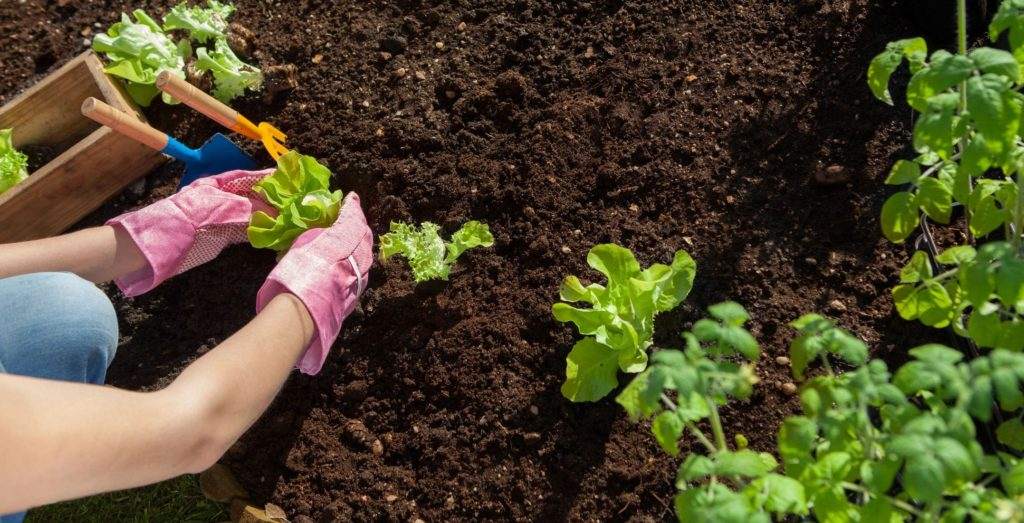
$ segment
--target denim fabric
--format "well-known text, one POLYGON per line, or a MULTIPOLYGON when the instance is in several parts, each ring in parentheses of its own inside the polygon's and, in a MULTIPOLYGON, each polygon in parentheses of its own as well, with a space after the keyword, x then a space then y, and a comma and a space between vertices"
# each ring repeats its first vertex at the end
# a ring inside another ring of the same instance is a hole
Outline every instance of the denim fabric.
MULTIPOLYGON (((0 279, 0 311, 4 312, 0 325, 0 372, 41 378, 99 384, 104 382, 107 368, 115 355, 118 339, 118 325, 114 308, 105 294, 92 283, 70 273, 37 273, 0 279)), ((0 523, 21 523, 25 516, 21 513, 0 517, 0 523)))

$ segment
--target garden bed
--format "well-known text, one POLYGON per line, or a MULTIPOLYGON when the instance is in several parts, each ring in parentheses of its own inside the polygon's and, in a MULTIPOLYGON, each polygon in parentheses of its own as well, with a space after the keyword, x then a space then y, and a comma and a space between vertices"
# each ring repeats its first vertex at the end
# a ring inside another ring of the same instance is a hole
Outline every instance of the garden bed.
MULTIPOLYGON (((617 242, 635 251, 643 264, 669 261, 675 249, 687 249, 699 263, 694 290, 681 307, 658 318, 658 344, 669 345, 710 304, 733 298, 752 312, 751 330, 766 347, 753 400, 728 410, 724 418, 758 450, 774 450, 774 428, 798 405, 781 387, 790 380, 788 367, 775 363, 793 335, 786 323, 807 311, 822 311, 867 341, 878 355, 945 335, 902 320, 893 313, 889 291, 907 254, 881 237, 877 218, 888 189, 880 182, 908 142, 910 113, 876 104, 863 81, 867 63, 889 40, 917 33, 900 8, 881 1, 724 2, 698 5, 668 0, 578 4, 523 0, 454 3, 388 2, 296 2, 278 10, 239 0, 236 19, 262 36, 262 51, 276 62, 300 67, 300 87, 267 105, 256 94, 235 105, 252 119, 275 122, 304 153, 321 158, 336 174, 335 187, 359 192, 375 233, 384 233, 390 220, 435 221, 449 230, 471 218, 488 222, 497 240, 494 248, 471 251, 448 285, 416 288, 401 264, 374 266, 370 287, 322 373, 314 378, 294 374, 271 409, 225 458, 256 496, 315 519, 665 519, 671 517, 675 468, 645 429, 631 423, 613 401, 573 405, 558 393, 574 331, 550 317, 562 276, 588 273, 583 256, 594 243, 617 242), (823 185, 816 176, 848 180, 823 185)), ((256 291, 275 262, 272 253, 239 247, 136 300, 117 299, 123 337, 110 382, 128 388, 155 388, 245 323, 252 315, 256 291)), ((81 51, 95 21, 106 27, 125 9, 144 7, 155 13, 168 2, 117 2, 117 8, 97 8, 86 2, 29 2, 0 6, 1 102, 81 51)), ((187 108, 156 105, 146 112, 152 124, 198 146, 217 128, 187 108)), ((86 220, 90 225, 173 192, 180 168, 169 164, 150 176, 143 194, 127 193, 86 220)))

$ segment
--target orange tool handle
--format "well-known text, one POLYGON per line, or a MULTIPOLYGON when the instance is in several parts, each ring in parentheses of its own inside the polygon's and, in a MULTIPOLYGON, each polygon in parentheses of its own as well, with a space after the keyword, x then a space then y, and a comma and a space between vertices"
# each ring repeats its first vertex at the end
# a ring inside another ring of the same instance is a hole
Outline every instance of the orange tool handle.
POLYGON ((168 135, 151 127, 134 116, 119 110, 93 97, 89 97, 82 103, 81 110, 83 115, 122 134, 158 151, 162 151, 168 143, 168 135))
POLYGON ((257 126, 233 109, 217 100, 169 71, 163 71, 158 76, 155 82, 157 88, 231 130, 239 133, 253 140, 262 140, 257 126))

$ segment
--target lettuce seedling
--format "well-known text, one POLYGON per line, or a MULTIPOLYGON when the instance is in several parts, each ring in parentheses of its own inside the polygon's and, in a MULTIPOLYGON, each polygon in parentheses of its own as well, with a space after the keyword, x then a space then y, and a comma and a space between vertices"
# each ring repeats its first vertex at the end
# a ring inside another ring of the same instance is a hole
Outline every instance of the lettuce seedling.
MULTIPOLYGON (((122 14, 122 20, 112 25, 105 34, 99 34, 94 37, 92 47, 95 51, 103 53, 109 62, 105 70, 109 74, 127 80, 126 89, 134 101, 142 106, 148 106, 160 92, 154 85, 157 75, 166 70, 184 78, 185 74, 184 70, 186 59, 192 52, 188 41, 183 39, 176 45, 172 40, 150 16, 140 9, 133 12, 135 22, 126 14, 122 14)), ((162 96, 165 103, 177 103, 165 92, 162 96)))
POLYGON ((452 266, 465 250, 477 247, 492 247, 494 239, 487 225, 477 221, 469 221, 453 234, 450 242, 443 241, 439 233, 439 226, 430 222, 423 222, 418 229, 410 224, 391 222, 390 231, 380 237, 380 257, 383 261, 396 254, 400 254, 406 258, 417 283, 429 280, 448 280, 452 266))
POLYGON ((243 94, 246 89, 255 91, 261 88, 263 80, 263 74, 260 69, 243 61, 238 58, 224 39, 217 39, 214 43, 214 48, 211 52, 204 48, 197 49, 195 67, 200 72, 211 72, 214 82, 213 96, 222 102, 226 103, 243 94))
POLYGON ((163 28, 168 31, 173 30, 183 30, 187 31, 191 39, 205 44, 211 40, 227 38, 228 19, 235 10, 234 6, 229 3, 221 3, 216 0, 208 0, 207 7, 194 6, 190 7, 183 3, 176 6, 165 16, 163 28))
POLYGON ((253 189, 279 212, 275 218, 262 211, 254 212, 247 231, 249 241, 254 247, 271 249, 277 251, 286 251, 301 234, 310 228, 329 227, 337 218, 341 207, 342 191, 329 191, 330 170, 316 161, 313 157, 303 155, 293 150, 277 159, 277 168, 273 173, 256 184, 253 189))
POLYGON ((631 250, 612 244, 601 244, 592 248, 587 257, 588 264, 607 278, 607 286, 594 283, 585 287, 575 275, 565 278, 560 289, 560 298, 564 303, 553 304, 552 313, 559 322, 572 322, 585 338, 576 343, 567 358, 566 380, 561 389, 564 396, 574 402, 595 401, 603 397, 617 385, 617 371, 636 373, 645 370, 648 361, 647 350, 652 343, 655 315, 675 308, 690 292, 697 265, 686 251, 677 251, 671 265, 655 264, 643 271, 631 250), (579 302, 589 304, 591 308, 578 308, 569 304, 579 302))
POLYGON ((4 129, 0 131, 0 194, 1 194, 22 181, 28 176, 27 161, 27 156, 14 148, 12 140, 12 129, 4 129))

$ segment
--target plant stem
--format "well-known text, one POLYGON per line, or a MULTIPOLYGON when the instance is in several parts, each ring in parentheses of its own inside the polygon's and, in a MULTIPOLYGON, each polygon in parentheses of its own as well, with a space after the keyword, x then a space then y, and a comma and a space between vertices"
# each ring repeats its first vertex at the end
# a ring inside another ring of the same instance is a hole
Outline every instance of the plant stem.
MULTIPOLYGON (((967 55, 967 29, 966 0, 957 0, 957 32, 958 54, 963 55, 967 55)), ((959 86, 960 95, 958 111, 959 116, 965 114, 967 103, 967 82, 965 79, 959 86)), ((967 146, 967 134, 969 131, 965 129, 964 134, 959 137, 958 144, 958 150, 962 154, 967 146)), ((972 215, 971 209, 965 205, 965 211, 968 225, 971 223, 972 215)), ((969 244, 974 244, 974 239, 968 226, 967 231, 968 240, 969 244)), ((967 180, 969 192, 973 190, 973 182, 969 176, 967 180)))
POLYGON ((824 351, 821 355, 822 362, 825 369, 828 375, 834 377, 835 373, 826 354, 824 351))
MULTIPOLYGON (((713 454, 718 450, 700 429, 691 422, 686 422, 684 425, 699 442, 704 445, 708 452, 713 454)), ((666 408, 674 412, 677 411, 677 407, 666 394, 662 393, 661 396, 661 401, 666 408)))
POLYGON ((967 34, 966 11, 966 0, 958 0, 957 7, 958 54, 965 55, 967 52, 967 34))
POLYGON ((849 490, 870 496, 876 496, 888 499, 892 505, 913 515, 919 518, 923 517, 925 514, 914 506, 901 500, 884 495, 877 495, 868 490, 860 485, 848 482, 843 482, 841 485, 844 489, 849 490))
POLYGON ((710 408, 710 420, 717 447, 721 451, 727 451, 728 447, 717 406, 711 398, 705 398, 710 408))

